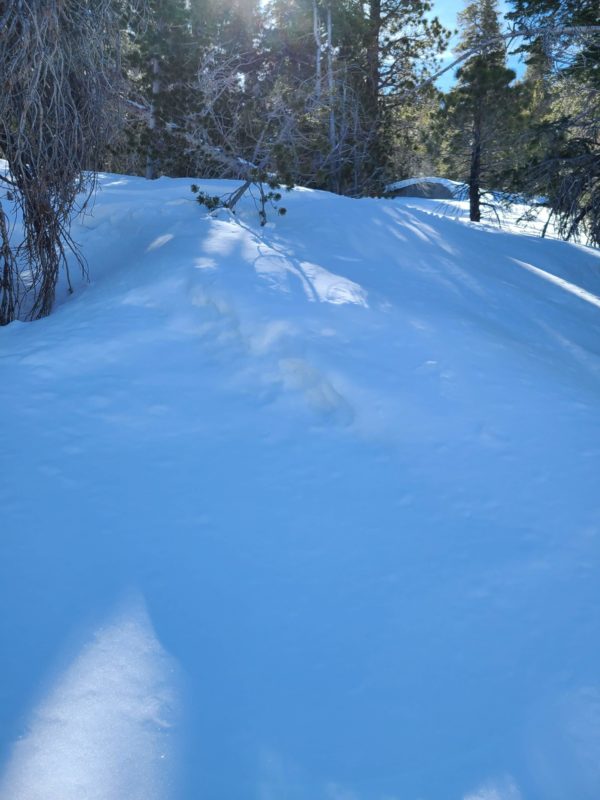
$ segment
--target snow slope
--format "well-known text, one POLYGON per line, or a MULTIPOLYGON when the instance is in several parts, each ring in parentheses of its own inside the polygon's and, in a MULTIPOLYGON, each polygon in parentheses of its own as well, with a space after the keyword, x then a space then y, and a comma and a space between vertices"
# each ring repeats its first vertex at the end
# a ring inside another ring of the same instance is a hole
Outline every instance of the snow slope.
MULTIPOLYGON (((155 181, 105 175, 94 210, 76 229, 93 277, 44 320, 0 329, 1 506, 0 569, 0 800, 160 800, 205 798, 227 800, 596 800, 600 795, 600 420, 600 255, 583 247, 478 226, 442 216, 440 201, 346 199, 299 189, 284 198, 288 213, 261 230, 250 198, 235 221, 223 212, 211 218, 194 202, 186 180, 155 181)), ((234 185, 207 181, 200 187, 214 194, 234 185)))

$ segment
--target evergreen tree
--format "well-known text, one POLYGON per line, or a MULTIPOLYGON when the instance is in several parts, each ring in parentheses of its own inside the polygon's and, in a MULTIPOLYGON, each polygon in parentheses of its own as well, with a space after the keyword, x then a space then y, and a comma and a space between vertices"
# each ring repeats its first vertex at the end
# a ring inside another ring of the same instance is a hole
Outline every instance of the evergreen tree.
POLYGON ((478 222, 481 218, 481 180, 493 180, 507 169, 511 151, 510 143, 518 117, 518 89, 510 87, 516 74, 506 67, 496 4, 496 0, 472 0, 458 17, 461 32, 460 49, 475 52, 457 72, 457 85, 444 98, 438 126, 443 130, 442 139, 446 164, 454 170, 454 177, 465 179, 469 188, 470 219, 478 222))
POLYGON ((176 175, 184 171, 214 175, 244 175, 244 165, 251 164, 312 186, 353 194, 377 191, 408 159, 402 156, 412 148, 416 102, 412 91, 433 56, 447 41, 438 21, 426 19, 431 7, 425 0, 278 0, 149 0, 149 20, 145 33, 134 40, 127 59, 131 81, 130 130, 133 148, 139 155, 136 169, 152 177, 161 171, 176 175))
POLYGON ((414 106, 415 97, 410 94, 422 80, 433 63, 433 58, 445 48, 449 35, 436 18, 427 17, 433 6, 425 0, 371 0, 366 4, 366 105, 372 121, 372 131, 371 156, 383 179, 389 178, 389 157, 393 150, 394 119, 402 116, 402 105, 414 106))
POLYGON ((201 174, 238 176, 239 169, 243 162, 252 162, 265 113, 265 98, 267 88, 263 81, 262 16, 259 0, 235 0, 225 3, 220 0, 196 0, 192 6, 192 21, 197 48, 197 65, 193 83, 197 99, 195 107, 188 116, 189 135, 195 149, 194 156, 195 171, 201 174))
POLYGON ((296 179, 310 185, 351 194, 359 194, 365 186, 371 123, 365 104, 364 73, 363 13, 358 4, 346 0, 333 3, 328 0, 293 0, 289 3, 276 0, 270 6, 270 23, 267 35, 270 63, 277 78, 273 86, 289 107, 289 123, 284 141, 280 142, 280 157, 289 164, 296 179), (283 24, 287 25, 285 35, 280 33, 283 24))
POLYGON ((137 37, 129 59, 135 89, 142 98, 145 109, 145 124, 140 137, 139 146, 145 153, 145 176, 150 179, 156 178, 161 171, 172 175, 181 172, 185 140, 182 135, 185 129, 185 116, 194 100, 189 88, 194 75, 195 63, 189 3, 184 0, 147 0, 147 17, 143 33, 137 37))
POLYGON ((511 0, 514 10, 508 15, 517 25, 531 29, 531 36, 522 47, 528 58, 528 84, 532 91, 537 90, 537 102, 543 89, 543 102, 532 122, 528 144, 529 165, 518 177, 518 185, 532 193, 545 195, 559 231, 565 238, 582 237, 593 244, 600 245, 600 139, 598 135, 598 121, 600 117, 600 33, 598 29, 598 6, 596 0, 511 0))

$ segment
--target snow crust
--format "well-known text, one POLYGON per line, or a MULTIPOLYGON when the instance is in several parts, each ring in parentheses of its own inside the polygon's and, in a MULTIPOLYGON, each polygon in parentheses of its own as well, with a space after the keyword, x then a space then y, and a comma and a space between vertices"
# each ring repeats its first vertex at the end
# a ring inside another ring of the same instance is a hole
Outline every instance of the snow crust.
MULTIPOLYGON (((0 329, 1 506, 0 569, 0 796, 1 800, 156 798, 358 800, 596 800, 600 795, 600 493, 597 488, 600 463, 600 254, 587 248, 464 220, 464 204, 414 198, 354 200, 298 189, 283 199, 289 213, 260 229, 253 201, 247 197, 236 220, 223 211, 210 217, 192 198, 188 181, 104 175, 95 207, 76 229, 92 275, 45 320, 0 329), (133 586, 145 603, 113 611, 133 586), (177 723, 177 696, 185 716, 177 723)), ((233 189, 231 182, 201 182, 210 195, 233 189)))

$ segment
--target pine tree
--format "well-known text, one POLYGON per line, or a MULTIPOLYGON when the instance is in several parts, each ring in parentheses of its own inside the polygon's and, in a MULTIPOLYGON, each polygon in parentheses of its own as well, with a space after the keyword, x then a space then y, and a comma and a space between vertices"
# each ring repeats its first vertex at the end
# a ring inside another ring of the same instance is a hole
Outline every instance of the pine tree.
POLYGON ((433 62, 434 57, 446 47, 449 34, 441 25, 437 18, 428 19, 433 5, 425 0, 371 0, 366 4, 366 106, 372 121, 371 141, 371 154, 379 176, 379 183, 390 175, 386 175, 393 138, 394 117, 400 115, 403 101, 413 105, 416 97, 410 95, 422 79, 433 62))
POLYGON ((458 17, 461 34, 459 49, 475 52, 457 72, 457 86, 444 97, 440 121, 445 130, 446 163, 455 169, 455 176, 466 179, 469 189, 470 220, 478 222, 481 218, 481 186, 484 179, 492 179, 507 168, 506 157, 510 150, 509 143, 515 121, 518 117, 517 108, 518 91, 510 86, 516 76, 505 64, 505 53, 502 47, 496 0, 472 0, 458 17))
POLYGON ((142 112, 130 115, 131 121, 132 144, 144 162, 143 170, 148 179, 156 178, 161 172, 176 175, 186 171, 185 151, 186 147, 185 131, 187 114, 198 98, 194 96, 191 87, 196 68, 196 62, 189 4, 184 0, 146 0, 146 18, 143 31, 135 37, 127 53, 127 64, 130 80, 130 90, 135 99, 132 107, 142 112))
POLYGON ((365 103, 364 80, 364 50, 362 33, 363 9, 351 1, 334 3, 329 0, 294 0, 290 2, 274 1, 271 6, 270 28, 267 37, 269 60, 276 78, 274 88, 284 100, 290 112, 290 124, 281 145, 281 157, 289 163, 296 179, 306 184, 344 193, 357 194, 364 190, 371 122, 365 103), (280 33, 285 23, 285 34, 280 33))
POLYGON ((237 164, 239 168, 243 162, 253 162, 263 120, 266 114, 265 97, 268 92, 264 79, 262 40, 262 16, 259 0, 234 0, 225 4, 219 0, 196 0, 192 6, 192 21, 197 50, 197 68, 193 83, 198 99, 197 107, 188 117, 190 138, 195 144, 195 171, 208 175, 223 175, 238 176, 237 164))
POLYGON ((146 32, 135 40, 128 56, 132 92, 130 132, 138 156, 137 170, 153 177, 161 171, 176 175, 184 171, 214 175, 244 175, 243 165, 249 163, 312 186, 353 194, 377 191, 402 159, 401 151, 409 147, 415 99, 412 95, 403 103, 403 99, 414 87, 424 66, 445 43, 445 33, 437 21, 426 19, 431 7, 425 0, 282 0, 188 0, 149 0, 149 21, 146 32))
POLYGON ((514 10, 507 16, 520 27, 527 27, 533 32, 522 48, 528 57, 529 87, 544 91, 543 107, 534 119, 528 144, 529 162, 519 177, 519 185, 531 193, 545 195, 560 234, 566 238, 582 237, 592 244, 600 245, 600 141, 598 135, 598 121, 600 117, 600 33, 598 29, 598 6, 596 0, 510 0, 514 10), (544 72, 544 83, 535 82, 534 74, 544 72))

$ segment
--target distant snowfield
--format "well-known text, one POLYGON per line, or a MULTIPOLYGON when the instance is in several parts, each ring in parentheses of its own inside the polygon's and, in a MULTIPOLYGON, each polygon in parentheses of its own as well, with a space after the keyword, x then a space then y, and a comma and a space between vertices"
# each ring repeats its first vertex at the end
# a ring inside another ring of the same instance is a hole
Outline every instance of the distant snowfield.
MULTIPOLYGON (((235 220, 223 211, 211 217, 193 201, 188 181, 104 175, 93 211, 76 228, 92 275, 45 320, 0 329, 1 506, 0 567, 0 800, 196 800, 578 800, 598 800, 600 783, 600 254, 591 249, 464 220, 465 206, 431 199, 353 200, 301 189, 284 196, 288 213, 261 229, 250 197, 235 220)), ((233 189, 235 183, 202 182, 211 194, 233 189)))

